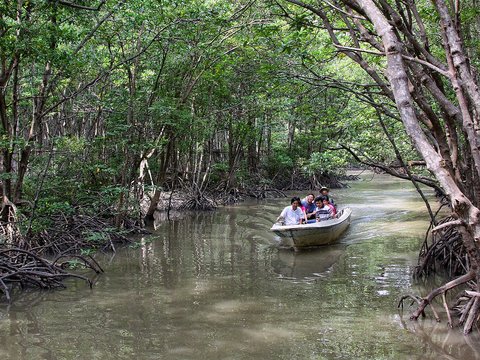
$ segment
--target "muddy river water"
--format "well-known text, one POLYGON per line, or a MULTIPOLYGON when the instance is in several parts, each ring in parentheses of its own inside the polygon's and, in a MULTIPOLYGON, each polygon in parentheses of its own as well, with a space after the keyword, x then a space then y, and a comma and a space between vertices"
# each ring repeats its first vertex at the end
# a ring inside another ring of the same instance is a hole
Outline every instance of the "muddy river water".
POLYGON ((409 308, 401 312, 396 307, 402 294, 412 293, 425 295, 432 286, 443 280, 415 281, 410 277, 428 224, 428 216, 423 203, 409 183, 378 175, 363 174, 361 181, 352 182, 350 188, 332 191, 332 196, 339 205, 353 208, 352 225, 337 245, 300 253, 278 249, 269 228, 289 199, 252 200, 212 212, 189 214, 181 219, 158 223, 153 234, 140 239, 139 247, 120 249, 115 256, 105 255, 97 257, 107 272, 97 278, 92 291, 81 281, 69 280, 67 290, 51 292, 29 292, 18 296, 14 305, 0 304, 0 359, 355 359, 480 359, 480 338, 477 332, 465 338, 459 329, 448 330, 445 320, 436 324, 429 311, 426 318, 415 323, 409 319, 409 308))

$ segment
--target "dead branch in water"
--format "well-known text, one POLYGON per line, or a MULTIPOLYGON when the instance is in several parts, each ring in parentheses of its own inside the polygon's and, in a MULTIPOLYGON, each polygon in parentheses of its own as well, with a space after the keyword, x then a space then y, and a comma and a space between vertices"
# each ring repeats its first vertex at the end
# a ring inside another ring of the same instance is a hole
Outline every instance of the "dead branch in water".
MULTIPOLYGON (((82 214, 80 209, 75 209, 74 213, 65 214, 59 213, 48 218, 48 227, 41 231, 30 232, 27 239, 18 228, 18 216, 15 206, 4 199, 3 206, 3 219, 8 220, 0 223, 0 299, 2 293, 9 303, 12 299, 12 291, 17 288, 23 289, 30 287, 41 289, 65 288, 63 281, 67 278, 80 278, 92 286, 91 280, 85 276, 67 271, 66 269, 79 266, 93 271, 97 274, 102 273, 103 269, 93 257, 81 254, 90 250, 115 251, 116 244, 123 244, 132 242, 124 235, 128 232, 122 233, 111 225, 108 219, 101 218, 100 215, 90 215, 82 214), (53 258, 47 259, 43 256, 52 256, 53 258)), ((135 224, 126 224, 130 232, 138 230, 135 224)))

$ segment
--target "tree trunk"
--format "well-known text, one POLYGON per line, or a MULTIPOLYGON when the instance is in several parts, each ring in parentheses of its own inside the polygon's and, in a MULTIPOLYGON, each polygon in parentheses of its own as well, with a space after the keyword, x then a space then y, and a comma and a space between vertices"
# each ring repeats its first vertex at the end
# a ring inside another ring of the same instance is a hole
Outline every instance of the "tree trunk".
MULTIPOLYGON (((372 22, 377 32, 382 38, 387 58, 387 73, 401 118, 407 132, 418 150, 426 161, 428 169, 434 174, 450 198, 453 210, 459 220, 463 243, 469 255, 470 268, 477 279, 480 261, 480 255, 477 245, 480 240, 480 212, 462 192, 445 166, 442 158, 427 140, 420 127, 415 111, 409 89, 408 79, 402 57, 402 46, 391 25, 372 0, 358 0, 359 5, 372 22)), ((457 52, 456 57, 462 58, 457 52)))

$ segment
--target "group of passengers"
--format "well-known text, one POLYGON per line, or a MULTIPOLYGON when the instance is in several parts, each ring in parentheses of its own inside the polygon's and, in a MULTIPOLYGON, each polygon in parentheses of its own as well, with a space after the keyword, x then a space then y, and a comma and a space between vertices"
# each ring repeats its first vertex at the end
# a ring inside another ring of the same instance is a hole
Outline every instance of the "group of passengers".
POLYGON ((337 213, 335 204, 332 198, 328 197, 329 189, 323 186, 320 190, 320 195, 316 197, 312 193, 308 194, 302 201, 299 197, 293 197, 291 200, 291 205, 284 208, 276 222, 280 222, 285 225, 295 225, 305 223, 312 223, 330 219, 336 218, 337 213))

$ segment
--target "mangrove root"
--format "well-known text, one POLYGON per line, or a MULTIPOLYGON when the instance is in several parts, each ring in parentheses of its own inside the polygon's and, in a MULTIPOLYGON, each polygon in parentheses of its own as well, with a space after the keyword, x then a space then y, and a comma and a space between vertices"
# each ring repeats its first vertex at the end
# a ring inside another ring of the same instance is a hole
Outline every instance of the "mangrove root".
POLYGON ((89 257, 85 257, 78 255, 73 257, 59 256, 52 261, 42 258, 30 251, 16 248, 8 248, 2 247, 0 250, 0 291, 10 303, 12 299, 12 292, 16 287, 25 288, 32 287, 42 289, 64 288, 63 279, 70 277, 79 278, 85 281, 92 287, 92 282, 86 276, 65 271, 67 261, 74 259, 82 262, 84 266, 98 273, 103 271, 96 261, 89 257))
MULTIPOLYGON (((443 219, 436 224, 432 231, 431 240, 426 237, 419 255, 419 262, 414 272, 414 276, 426 276, 439 269, 445 269, 450 277, 458 277, 433 290, 424 298, 415 297, 418 306, 410 318, 416 320, 420 316, 425 316, 425 309, 430 306, 437 320, 440 320, 432 305, 434 299, 441 296, 443 306, 446 312, 449 328, 454 326, 453 314, 457 316, 459 325, 463 325, 464 334, 470 333, 480 317, 480 293, 477 282, 477 274, 470 266, 467 251, 462 240, 462 236, 457 226, 460 222, 452 216, 443 219), (453 306, 448 306, 446 297, 447 291, 467 286, 471 289, 460 292, 453 306)), ((404 301, 411 296, 404 296, 400 302, 402 306, 404 301)))
POLYGON ((464 274, 468 271, 468 259, 465 247, 464 247, 461 236, 456 227, 452 225, 443 227, 443 225, 451 224, 455 224, 455 220, 451 217, 446 217, 438 222, 436 228, 440 230, 432 232, 430 244, 427 236, 420 251, 418 264, 414 271, 414 276, 427 276, 436 271, 437 268, 446 269, 450 277, 456 276, 464 274))
MULTIPOLYGON (((51 217, 51 224, 48 229, 34 235, 29 241, 29 249, 38 254, 78 254, 86 249, 90 249, 115 252, 117 244, 127 244, 132 242, 124 234, 117 229, 108 221, 97 216, 92 216, 80 214, 59 214, 51 217)), ((131 231, 138 231, 131 224, 131 231)))

